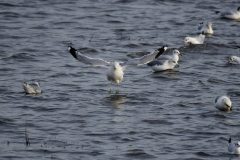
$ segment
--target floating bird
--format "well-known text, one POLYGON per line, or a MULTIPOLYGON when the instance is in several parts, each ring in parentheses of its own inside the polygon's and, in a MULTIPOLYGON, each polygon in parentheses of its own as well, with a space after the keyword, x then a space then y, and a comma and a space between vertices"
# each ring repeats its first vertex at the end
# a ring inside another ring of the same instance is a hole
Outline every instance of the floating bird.
POLYGON ((215 107, 221 111, 231 111, 232 109, 232 103, 229 97, 225 96, 219 96, 221 97, 217 97, 215 100, 215 107))
POLYGON ((167 59, 163 60, 164 61, 156 60, 149 63, 148 62, 148 66, 151 66, 154 72, 164 71, 166 70, 170 70, 174 69, 177 64, 178 66, 179 57, 180 53, 177 49, 173 50, 173 52, 172 56, 166 56, 167 59))
POLYGON ((219 12, 218 10, 216 13, 221 13, 220 16, 221 14, 222 19, 223 18, 234 20, 240 20, 240 7, 238 7, 237 10, 225 12, 221 12, 223 13, 219 12))
POLYGON ((240 64, 240 57, 236 56, 230 56, 228 59, 228 63, 233 64, 240 64))
POLYGON ((212 27, 212 23, 210 22, 205 23, 201 22, 200 24, 199 22, 198 29, 198 33, 207 34, 213 34, 214 32, 212 27))
POLYGON ((237 143, 233 143, 231 137, 230 137, 228 141, 228 151, 231 153, 236 154, 240 154, 240 142, 238 141, 237 143))
POLYGON ((190 36, 185 37, 184 41, 185 45, 192 44, 203 44, 205 39, 205 35, 204 34, 200 34, 200 35, 193 37, 188 37, 190 36))
POLYGON ((167 47, 164 46, 148 54, 138 58, 135 58, 131 60, 124 62, 121 63, 116 61, 112 62, 109 62, 99 58, 92 58, 82 54, 82 53, 79 52, 74 48, 70 46, 69 45, 68 49, 71 55, 76 59, 85 64, 88 64, 94 66, 105 66, 109 67, 109 69, 106 75, 108 80, 117 84, 118 84, 123 81, 124 71, 127 65, 141 65, 146 64, 156 59, 161 55, 164 53, 167 48, 167 47))
POLYGON ((23 87, 24 89, 26 94, 41 94, 42 91, 41 90, 40 86, 38 82, 25 82, 23 83, 23 87))

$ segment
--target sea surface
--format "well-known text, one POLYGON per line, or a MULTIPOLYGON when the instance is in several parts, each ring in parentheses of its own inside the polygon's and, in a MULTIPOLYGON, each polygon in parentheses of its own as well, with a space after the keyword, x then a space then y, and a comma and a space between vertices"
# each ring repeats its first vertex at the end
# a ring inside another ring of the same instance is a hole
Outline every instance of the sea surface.
POLYGON ((39 159, 70 160, 131 160, 135 159, 160 160, 219 160, 240 159, 240 157, 227 153, 227 140, 231 136, 234 141, 240 140, 240 65, 227 65, 227 57, 231 55, 240 55, 240 22, 222 19, 214 12, 235 9, 240 6, 240 0, 201 0, 197 1, 187 0, 72 0, 65 1, 58 0, 1 0, 0 5, 0 160, 35 160, 39 159), (118 86, 111 84, 106 78, 106 67, 93 67, 83 64, 76 60, 69 54, 67 48, 70 44, 86 55, 95 58, 102 58, 109 61, 125 61, 148 53, 166 44, 171 49, 165 54, 171 54, 171 50, 175 48, 180 49, 181 55, 178 67, 172 71, 153 73, 152 69, 145 65, 127 67, 125 73, 123 82, 118 86), (183 40, 185 36, 196 36, 197 25, 202 21, 209 21, 213 23, 214 35, 206 37, 204 45, 184 46, 183 40), (227 95, 231 97, 234 109, 230 112, 220 112, 213 106, 216 96, 227 95), (38 81, 43 91, 41 95, 25 95, 22 84, 26 81, 38 81), (26 138, 29 138, 30 145, 26 145, 26 138))

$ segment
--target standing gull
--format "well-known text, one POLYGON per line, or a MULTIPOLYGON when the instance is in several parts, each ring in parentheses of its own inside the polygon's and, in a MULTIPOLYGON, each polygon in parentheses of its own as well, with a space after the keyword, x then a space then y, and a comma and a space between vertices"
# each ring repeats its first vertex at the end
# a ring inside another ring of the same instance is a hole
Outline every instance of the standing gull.
POLYGON ((86 64, 94 66, 105 66, 109 67, 109 69, 106 75, 108 80, 117 84, 118 84, 121 82, 122 82, 124 74, 124 69, 125 69, 127 65, 143 65, 148 63, 154 60, 164 53, 167 48, 167 47, 164 46, 148 54, 141 57, 132 59, 122 63, 116 61, 112 62, 109 62, 99 58, 92 58, 85 55, 79 52, 74 48, 70 46, 69 45, 68 49, 71 55, 76 59, 85 64, 86 64))

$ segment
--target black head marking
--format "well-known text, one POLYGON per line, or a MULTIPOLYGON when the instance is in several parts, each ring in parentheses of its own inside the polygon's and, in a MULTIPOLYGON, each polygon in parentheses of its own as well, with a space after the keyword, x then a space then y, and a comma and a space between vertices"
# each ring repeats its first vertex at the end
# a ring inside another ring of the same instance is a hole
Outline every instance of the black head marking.
POLYGON ((69 47, 69 51, 72 56, 77 59, 77 50, 74 48, 70 46, 69 47))

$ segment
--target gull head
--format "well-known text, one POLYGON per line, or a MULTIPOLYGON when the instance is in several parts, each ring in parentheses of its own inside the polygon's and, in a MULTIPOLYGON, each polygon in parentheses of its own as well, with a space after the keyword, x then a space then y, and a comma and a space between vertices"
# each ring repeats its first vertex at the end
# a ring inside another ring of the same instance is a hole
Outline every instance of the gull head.
POLYGON ((191 44, 191 38, 189 37, 185 37, 184 41, 185 45, 191 44))
POLYGON ((230 63, 234 63, 232 64, 237 63, 238 63, 238 58, 235 56, 230 56, 228 59, 229 64, 230 63))
POLYGON ((180 51, 176 49, 173 50, 173 55, 180 55, 180 51))
POLYGON ((222 97, 217 97, 215 100, 215 104, 216 108, 220 110, 221 111, 231 111, 232 109, 232 103, 229 97, 227 96, 220 96, 222 97))
POLYGON ((222 101, 223 102, 225 106, 227 106, 228 109, 231 109, 232 105, 232 103, 229 97, 225 96, 222 101))

